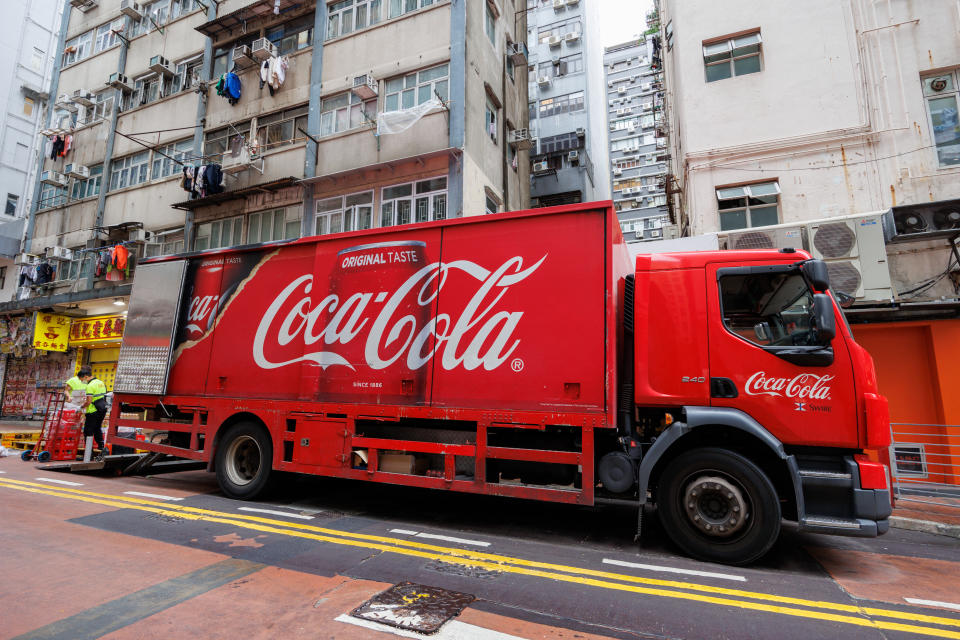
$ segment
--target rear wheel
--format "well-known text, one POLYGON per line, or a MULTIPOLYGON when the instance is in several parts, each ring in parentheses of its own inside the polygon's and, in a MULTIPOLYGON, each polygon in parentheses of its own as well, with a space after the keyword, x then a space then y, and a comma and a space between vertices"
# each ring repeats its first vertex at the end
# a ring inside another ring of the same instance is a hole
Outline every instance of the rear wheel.
POLYGON ((244 422, 229 427, 222 437, 218 446, 216 456, 216 471, 218 482, 224 494, 231 498, 248 500, 257 497, 267 488, 271 475, 272 443, 266 429, 254 423, 244 422))
POLYGON ((687 554, 703 560, 738 565, 748 564, 762 557, 776 541, 780 531, 781 511, 776 491, 766 474, 750 460, 735 452, 716 447, 691 450, 670 462, 661 475, 657 493, 657 502, 661 520, 668 536, 687 554))

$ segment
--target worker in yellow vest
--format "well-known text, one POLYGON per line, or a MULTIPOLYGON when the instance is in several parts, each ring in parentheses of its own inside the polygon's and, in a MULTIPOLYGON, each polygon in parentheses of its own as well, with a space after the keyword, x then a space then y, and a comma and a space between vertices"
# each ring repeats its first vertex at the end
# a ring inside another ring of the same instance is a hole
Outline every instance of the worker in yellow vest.
POLYGON ((84 437, 93 436, 100 450, 104 451, 104 440, 102 432, 102 426, 106 413, 106 399, 107 389, 103 381, 91 376, 86 385, 87 400, 84 430, 84 437))
POLYGON ((86 392, 87 384, 92 377, 92 370, 90 366, 85 365, 80 368, 75 376, 67 380, 65 384, 65 388, 66 402, 82 407, 86 406, 86 392))

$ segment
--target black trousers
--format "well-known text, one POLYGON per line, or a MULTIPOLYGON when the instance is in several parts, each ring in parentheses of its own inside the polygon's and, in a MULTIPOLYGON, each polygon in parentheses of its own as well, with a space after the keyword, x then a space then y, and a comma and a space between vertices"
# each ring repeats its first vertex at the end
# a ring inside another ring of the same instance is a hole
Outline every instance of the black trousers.
POLYGON ((103 449, 104 445, 104 438, 102 432, 102 424, 106 415, 106 409, 85 414, 84 433, 85 437, 93 436, 98 448, 103 449))

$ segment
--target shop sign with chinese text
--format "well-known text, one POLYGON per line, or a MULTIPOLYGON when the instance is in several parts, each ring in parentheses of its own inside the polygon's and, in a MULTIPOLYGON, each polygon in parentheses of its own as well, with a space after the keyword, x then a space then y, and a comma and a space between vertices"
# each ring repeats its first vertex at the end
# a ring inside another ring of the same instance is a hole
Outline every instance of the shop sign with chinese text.
POLYGON ((121 341, 124 332, 125 318, 119 315, 113 316, 101 316, 85 318, 74 318, 70 327, 69 340, 71 345, 109 341, 121 341))
POLYGON ((33 348, 51 351, 66 351, 68 346, 68 335, 70 327, 70 317, 49 313, 37 312, 34 327, 33 348))

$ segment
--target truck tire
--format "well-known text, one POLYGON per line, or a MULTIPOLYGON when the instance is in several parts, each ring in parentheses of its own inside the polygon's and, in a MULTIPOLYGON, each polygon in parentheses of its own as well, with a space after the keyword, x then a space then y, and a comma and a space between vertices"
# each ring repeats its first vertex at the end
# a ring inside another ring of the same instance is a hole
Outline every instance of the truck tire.
POLYGON ((233 499, 250 500, 263 493, 267 487, 271 477, 272 455, 272 443, 269 435, 265 429, 256 423, 242 422, 230 426, 223 435, 218 445, 216 453, 216 474, 219 485, 224 494, 233 499))
POLYGON ((658 511, 666 534, 688 555, 703 560, 734 565, 746 565, 762 557, 777 540, 781 523, 781 508, 775 488, 764 472, 746 457, 729 450, 718 448, 701 448, 684 453, 669 463, 660 476, 657 492, 658 511))

